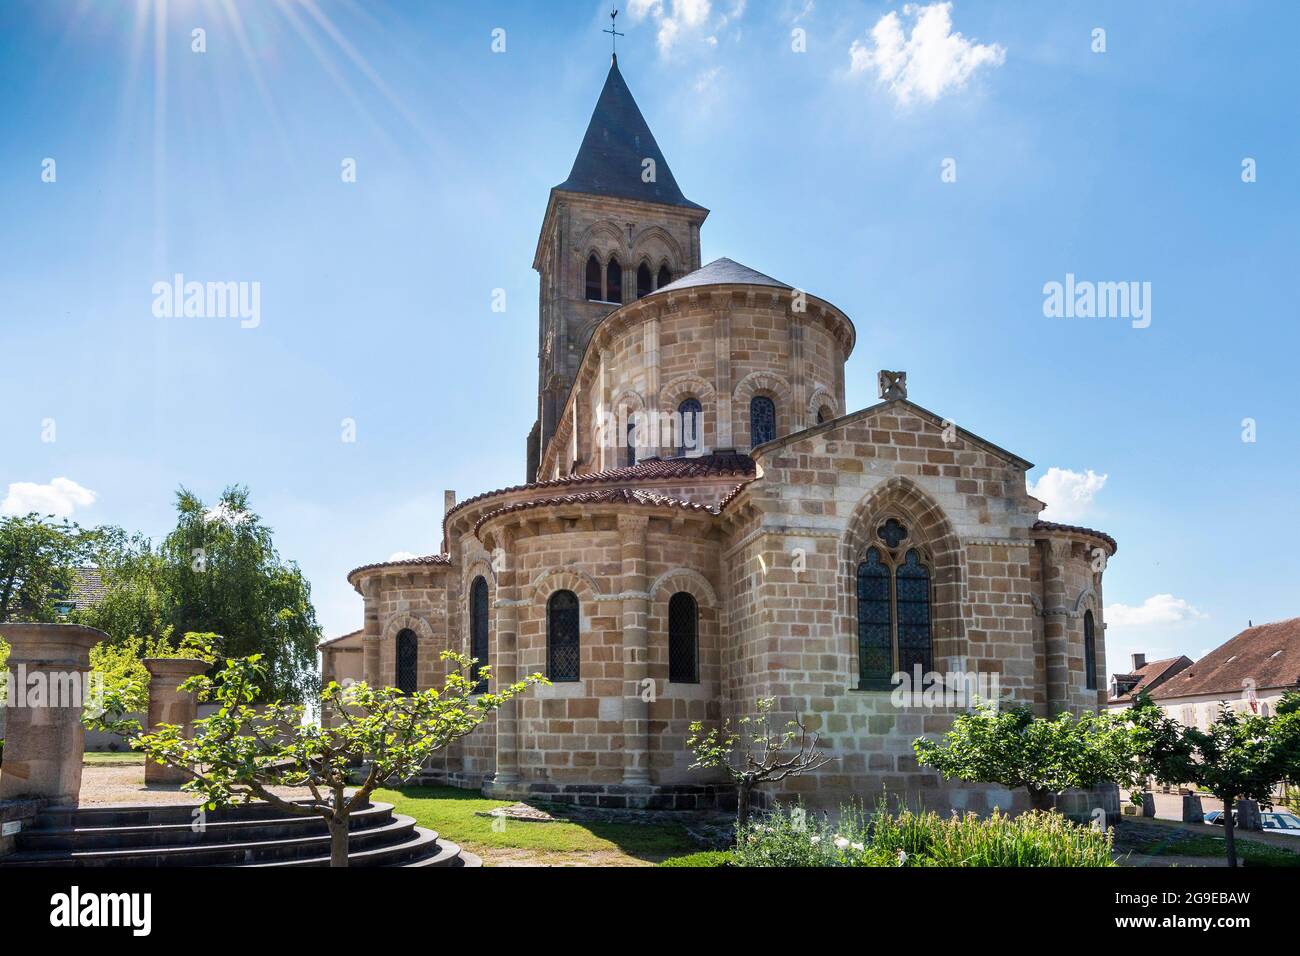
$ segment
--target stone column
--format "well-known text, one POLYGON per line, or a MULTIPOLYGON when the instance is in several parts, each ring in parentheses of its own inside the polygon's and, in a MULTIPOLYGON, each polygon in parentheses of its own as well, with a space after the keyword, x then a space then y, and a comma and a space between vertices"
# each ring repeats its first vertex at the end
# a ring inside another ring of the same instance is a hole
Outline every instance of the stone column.
POLYGON ((1064 564, 1070 554, 1071 542, 1054 539, 1039 542, 1042 564, 1044 648, 1047 680, 1046 697, 1048 717, 1053 716, 1069 708, 1070 693, 1069 648, 1069 629, 1071 621, 1065 604, 1064 581, 1064 564))
MULTIPOLYGON (((193 693, 180 690, 179 685, 189 678, 204 673, 210 666, 206 661, 195 659, 146 658, 143 662, 150 675, 147 730, 152 733, 163 723, 181 726, 185 737, 192 736, 194 720, 197 714, 197 702, 193 693)), ((183 770, 149 760, 145 764, 145 786, 185 783, 191 776, 183 770)))
MULTIPOLYGON (((493 675, 498 686, 514 683, 519 679, 518 647, 519 591, 511 547, 513 543, 513 534, 507 529, 497 536, 493 544, 502 551, 493 550, 493 563, 496 567, 495 631, 497 644, 493 675)), ((515 699, 505 703, 496 713, 496 755, 494 785, 513 786, 521 781, 518 762, 518 713, 519 701, 515 699)))
POLYGON ((1184 794, 1182 798, 1182 822, 1197 823, 1204 823, 1204 816, 1202 802, 1200 796, 1196 794, 1184 794))
POLYGON ((378 687, 380 683, 380 647, 381 635, 378 606, 379 580, 372 578, 362 582, 361 588, 364 602, 362 643, 363 647, 363 681, 371 687, 378 687))
POLYGON ((710 304, 721 309, 714 322, 715 350, 715 417, 715 449, 733 449, 735 445, 733 433, 731 347, 730 326, 731 314, 729 305, 715 301, 710 304))
POLYGON ((98 629, 68 624, 0 624, 0 634, 10 646, 11 695, 8 702, 4 761, 0 771, 0 800, 24 797, 48 798, 58 805, 76 805, 79 800, 84 749, 83 707, 93 695, 89 672, 89 651, 94 645, 108 639, 108 635, 98 629))
POLYGON ((624 753, 623 784, 628 785, 650 785, 649 720, 649 705, 643 696, 644 688, 643 681, 648 677, 648 638, 647 634, 649 603, 646 557, 646 532, 648 518, 638 515, 622 515, 617 519, 621 543, 622 573, 621 579, 624 689, 623 714, 623 747, 624 753))

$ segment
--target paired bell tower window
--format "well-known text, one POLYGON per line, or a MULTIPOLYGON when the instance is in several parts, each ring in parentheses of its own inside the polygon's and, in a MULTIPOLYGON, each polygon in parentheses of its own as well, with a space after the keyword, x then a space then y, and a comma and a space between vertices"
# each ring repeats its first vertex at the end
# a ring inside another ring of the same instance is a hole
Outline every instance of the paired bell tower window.
POLYGON ((622 266, 617 257, 611 257, 606 269, 606 280, 605 301, 615 303, 623 303, 622 281, 623 277, 622 266))

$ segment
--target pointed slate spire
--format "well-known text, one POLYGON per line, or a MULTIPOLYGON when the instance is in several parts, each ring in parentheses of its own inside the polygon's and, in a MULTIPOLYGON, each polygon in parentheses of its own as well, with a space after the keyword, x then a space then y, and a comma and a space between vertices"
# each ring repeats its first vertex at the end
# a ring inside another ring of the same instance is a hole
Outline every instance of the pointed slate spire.
POLYGON ((560 190, 695 208, 703 208, 685 198, 620 72, 614 55, 608 75, 568 179, 555 188, 560 190), (654 182, 645 182, 643 175, 645 159, 654 160, 654 182))

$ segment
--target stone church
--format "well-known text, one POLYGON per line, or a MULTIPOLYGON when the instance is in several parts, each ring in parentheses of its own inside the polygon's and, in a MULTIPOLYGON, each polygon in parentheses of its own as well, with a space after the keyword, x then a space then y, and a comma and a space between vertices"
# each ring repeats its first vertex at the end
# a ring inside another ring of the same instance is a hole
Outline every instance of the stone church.
POLYGON ((526 483, 447 502, 442 553, 357 567, 347 578, 364 599, 363 628, 322 645, 324 676, 421 689, 442 683, 441 650, 455 648, 490 665, 493 682, 540 671, 552 680, 509 705, 431 766, 426 777, 507 797, 534 796, 589 805, 696 808, 724 799, 719 776, 691 769, 688 726, 754 713, 756 698, 774 697, 781 722, 801 715, 832 760, 814 775, 789 779, 766 795, 832 808, 851 796, 873 802, 882 793, 937 809, 1019 804, 1002 791, 949 783, 915 764, 913 739, 942 732, 970 700, 955 696, 972 678, 1045 714, 1098 710, 1106 702, 1101 573, 1117 544, 1103 532, 1037 520, 1044 505, 1026 492, 1028 461, 908 400, 902 373, 880 373, 881 401, 856 411, 845 407, 845 365, 855 346, 855 324, 829 300, 726 258, 701 265, 701 230, 710 211, 685 197, 614 59, 568 178, 551 189, 533 263, 540 276, 538 417, 527 439, 526 483), (899 697, 899 673, 948 695, 899 697))

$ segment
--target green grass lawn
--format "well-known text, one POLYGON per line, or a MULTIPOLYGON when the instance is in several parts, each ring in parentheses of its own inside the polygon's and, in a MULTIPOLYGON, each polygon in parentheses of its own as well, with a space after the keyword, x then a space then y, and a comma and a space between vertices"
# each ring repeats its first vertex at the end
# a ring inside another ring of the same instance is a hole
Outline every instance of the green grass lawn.
MULTIPOLYGON (((554 863, 599 862, 612 864, 653 863, 669 857, 688 854, 698 848, 681 825, 589 822, 524 822, 509 820, 494 831, 492 818, 476 816, 476 812, 502 807, 514 801, 483 798, 478 792, 439 786, 411 786, 376 790, 372 799, 394 804, 396 812, 413 817, 422 826, 429 828, 484 858, 486 862, 554 863)), ((564 812, 558 809, 551 811, 558 816, 564 812)))
POLYGON ((83 754, 83 764, 89 766, 144 766, 144 753, 133 751, 125 751, 113 752, 109 751, 95 752, 88 751, 83 754))
MULTIPOLYGON (((1225 838, 1216 836, 1197 835, 1166 843, 1155 843, 1137 849, 1152 855, 1170 857, 1226 857, 1225 838)), ((1272 844, 1251 840, 1238 835, 1235 843, 1239 862, 1249 866, 1300 867, 1300 852, 1292 852, 1272 844)))

